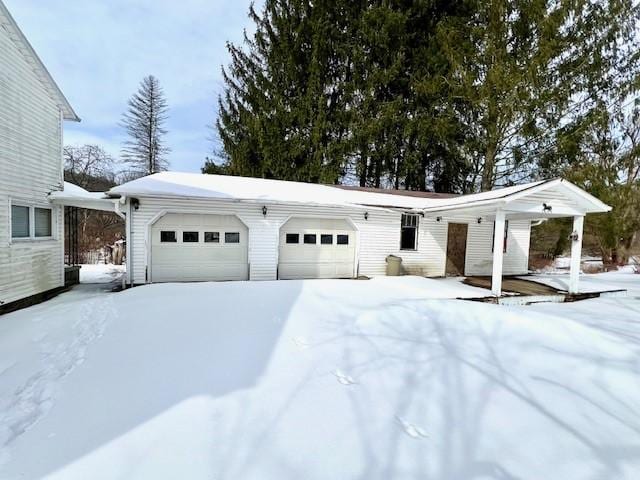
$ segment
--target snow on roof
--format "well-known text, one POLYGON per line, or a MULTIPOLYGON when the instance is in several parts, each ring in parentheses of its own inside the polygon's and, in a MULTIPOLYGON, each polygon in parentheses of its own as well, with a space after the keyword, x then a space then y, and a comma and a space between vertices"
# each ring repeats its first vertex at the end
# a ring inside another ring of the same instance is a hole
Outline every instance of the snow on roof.
POLYGON ((554 186, 561 185, 569 195, 580 197, 589 206, 587 211, 607 211, 611 208, 569 182, 559 179, 540 181, 473 194, 454 196, 440 196, 432 194, 427 196, 403 195, 398 192, 394 195, 361 189, 342 188, 334 186, 257 178, 174 172, 163 172, 137 179, 111 189, 108 194, 112 196, 150 196, 173 197, 210 198, 225 200, 273 203, 298 203, 324 205, 390 208, 430 211, 478 206, 509 201, 554 186))
POLYGON ((163 172, 137 179, 111 189, 108 193, 112 195, 127 195, 210 198, 239 201, 249 201, 271 203, 296 203, 344 206, 344 205, 359 206, 389 207, 411 209, 421 209, 428 205, 428 199, 413 197, 342 189, 327 185, 246 177, 174 172, 163 172))
POLYGON ((114 201, 107 196, 104 192, 90 192, 79 186, 69 182, 64 182, 64 189, 60 191, 54 191, 49 194, 49 197, 52 202, 57 204, 85 208, 110 211, 114 211, 114 201))

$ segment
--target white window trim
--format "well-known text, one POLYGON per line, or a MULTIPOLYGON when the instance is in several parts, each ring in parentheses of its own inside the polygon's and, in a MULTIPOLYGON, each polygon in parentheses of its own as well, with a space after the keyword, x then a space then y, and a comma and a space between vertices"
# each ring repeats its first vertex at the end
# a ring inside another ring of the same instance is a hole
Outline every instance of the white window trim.
POLYGON ((54 207, 50 205, 34 204, 30 202, 10 198, 9 201, 8 222, 9 244, 17 244, 35 242, 45 242, 55 240, 57 240, 57 220, 54 207), (13 237, 12 226, 12 206, 19 206, 29 208, 29 237, 13 237), (51 210, 51 236, 35 236, 35 208, 51 210))

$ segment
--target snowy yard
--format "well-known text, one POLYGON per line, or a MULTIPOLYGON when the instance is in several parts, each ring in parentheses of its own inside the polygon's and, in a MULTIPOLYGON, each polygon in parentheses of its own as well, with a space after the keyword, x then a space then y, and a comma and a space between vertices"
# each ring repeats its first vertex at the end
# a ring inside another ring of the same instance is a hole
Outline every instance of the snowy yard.
POLYGON ((454 282, 410 277, 355 280, 157 284, 114 293, 86 284, 43 304, 0 317, 0 479, 194 479, 198 480, 377 479, 637 479, 640 467, 640 276, 625 272, 588 276, 588 281, 631 289, 629 297, 601 299, 565 304, 507 307, 434 297, 477 296, 477 289, 454 282))
POLYGON ((101 264, 82 264, 80 270, 80 283, 111 283, 121 279, 125 272, 125 265, 101 264))

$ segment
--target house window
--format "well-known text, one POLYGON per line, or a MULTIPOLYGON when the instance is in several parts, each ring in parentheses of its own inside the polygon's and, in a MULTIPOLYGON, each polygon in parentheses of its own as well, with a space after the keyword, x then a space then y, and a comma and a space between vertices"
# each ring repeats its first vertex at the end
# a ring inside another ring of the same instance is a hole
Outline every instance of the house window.
POLYGON ((195 231, 184 231, 183 234, 183 243, 195 243, 199 242, 199 232, 195 231))
POLYGON ((12 238, 30 238, 30 208, 25 206, 12 205, 11 210, 11 216, 12 238))
POLYGON ((349 236, 344 234, 341 234, 336 236, 336 243, 339 245, 348 245, 349 243, 349 236))
POLYGON ((39 208, 35 207, 34 210, 34 227, 35 237, 52 237, 52 213, 51 209, 45 208, 39 208))
POLYGON ((286 243, 289 244, 298 244, 299 242, 299 234, 293 233, 287 233, 286 236, 286 243))
MULTIPOLYGON (((508 233, 509 221, 505 220, 504 228, 503 245, 503 253, 507 253, 507 245, 508 233)), ((494 252, 495 232, 495 221, 494 223, 494 227, 492 230, 491 251, 494 252)))
POLYGON ((416 250, 417 245, 418 223, 418 215, 412 214, 402 214, 401 221, 401 237, 400 246, 401 250, 416 250))
POLYGON ((220 239, 220 235, 219 232, 205 232, 204 235, 204 242, 207 243, 219 243, 220 239))
POLYGON ((333 235, 329 234, 321 234, 321 241, 320 243, 324 245, 329 245, 333 244, 333 235))
POLYGON ((304 234, 304 244, 316 244, 316 235, 314 234, 304 234))
POLYGON ((235 244, 240 243, 240 233, 238 232, 225 232, 225 243, 231 244, 235 244))
POLYGON ((160 241, 163 243, 172 243, 177 242, 177 236, 175 231, 161 231, 160 234, 160 241))

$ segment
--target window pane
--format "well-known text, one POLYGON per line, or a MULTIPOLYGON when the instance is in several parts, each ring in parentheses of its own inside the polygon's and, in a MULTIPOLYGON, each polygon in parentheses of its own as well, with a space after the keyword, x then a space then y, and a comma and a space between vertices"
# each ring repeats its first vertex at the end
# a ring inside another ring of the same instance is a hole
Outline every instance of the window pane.
POLYGON ((183 234, 183 243, 197 243, 199 240, 199 232, 195 231, 184 231, 183 234))
POLYGON ((205 232, 204 237, 205 244, 206 243, 219 243, 220 239, 220 235, 219 232, 205 232))
POLYGON ((401 218, 401 226, 406 226, 417 227, 418 225, 418 215, 412 214, 403 214, 401 218))
POLYGON ((12 227, 12 238, 24 238, 30 236, 29 227, 29 207, 20 206, 12 205, 11 217, 12 227))
POLYGON ((34 218, 35 222, 35 237, 50 237, 52 234, 51 213, 52 213, 50 209, 40 208, 35 208, 34 218))
POLYGON ((316 244, 316 235, 314 234, 304 234, 304 243, 307 244, 316 244))
POLYGON ((347 245, 349 242, 349 236, 347 235, 341 234, 343 235, 337 235, 336 238, 336 243, 339 245, 347 245))
POLYGON ((416 237, 417 227, 402 227, 401 232, 401 244, 400 248, 403 250, 416 250, 416 237))
POLYGON ((333 244, 333 235, 329 234, 321 234, 321 244, 333 244))
POLYGON ((177 238, 176 233, 175 231, 161 231, 160 234, 160 241, 164 243, 165 242, 177 242, 177 238))
POLYGON ((286 243, 289 244, 298 244, 299 242, 299 234, 289 233, 287 233, 286 236, 286 243))
POLYGON ((240 243, 240 233, 238 232, 225 232, 225 243, 240 243))

